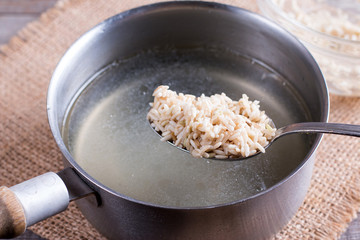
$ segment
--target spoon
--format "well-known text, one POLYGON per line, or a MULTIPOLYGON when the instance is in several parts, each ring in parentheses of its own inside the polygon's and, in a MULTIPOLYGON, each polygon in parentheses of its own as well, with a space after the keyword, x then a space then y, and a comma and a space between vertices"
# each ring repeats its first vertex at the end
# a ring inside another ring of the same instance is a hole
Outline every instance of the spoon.
MULTIPOLYGON (((337 123, 315 122, 303 122, 301 123, 296 123, 285 126, 280 128, 275 131, 275 136, 270 140, 268 145, 264 146, 265 149, 269 147, 273 142, 281 137, 289 134, 300 133, 304 133, 308 134, 313 133, 320 133, 335 134, 352 136, 356 137, 360 137, 360 125, 345 124, 337 123)), ((213 160, 230 161, 236 161, 248 159, 253 157, 261 153, 261 151, 257 151, 255 154, 245 157, 228 158, 224 159, 214 158, 209 158, 213 160)), ((167 141, 167 142, 181 150, 190 153, 189 151, 183 148, 174 145, 171 141, 167 141)), ((275 127, 275 124, 271 121, 270 123, 271 127, 275 127)), ((157 131, 157 134, 161 135, 157 131)))
MULTIPOLYGON (((303 122, 299 123, 295 123, 280 128, 275 131, 275 136, 268 142, 270 143, 263 148, 267 149, 274 141, 284 136, 289 134, 300 133, 304 133, 308 134, 313 133, 322 133, 333 134, 346 135, 351 136, 360 137, 360 125, 345 124, 339 123, 314 122, 313 122, 303 122)), ((225 160, 229 160, 234 161, 247 159, 255 156, 261 153, 260 150, 254 154, 250 156, 246 157, 242 157, 234 158, 222 159, 225 160)), ((273 121, 271 125, 275 126, 274 125, 273 121)), ((213 158, 215 160, 221 160, 217 159, 213 158)))

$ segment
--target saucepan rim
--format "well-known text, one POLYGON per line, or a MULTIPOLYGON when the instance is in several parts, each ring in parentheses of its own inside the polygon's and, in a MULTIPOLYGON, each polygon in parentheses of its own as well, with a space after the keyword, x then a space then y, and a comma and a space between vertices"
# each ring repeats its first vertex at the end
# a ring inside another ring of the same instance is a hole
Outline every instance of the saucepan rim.
POLYGON ((226 203, 208 206, 184 207, 163 206, 163 205, 146 202, 132 198, 115 191, 96 180, 81 167, 73 158, 67 148, 62 138, 61 129, 62 123, 58 122, 54 105, 54 97, 57 91, 55 82, 61 81, 61 74, 63 63, 73 56, 75 50, 83 44, 83 42, 92 37, 94 33, 100 31, 108 26, 113 22, 128 20, 132 17, 158 11, 173 8, 206 8, 210 10, 223 11, 229 12, 229 14, 245 14, 252 18, 263 22, 268 26, 283 32, 293 38, 305 51, 303 51, 309 61, 315 66, 318 73, 323 105, 323 111, 320 117, 323 122, 328 122, 329 106, 329 99, 327 87, 324 79, 319 68, 311 55, 304 46, 292 35, 281 27, 258 14, 249 11, 241 8, 220 3, 197 1, 179 1, 177 2, 169 1, 167 2, 162 2, 146 5, 131 9, 113 16, 100 23, 89 30, 73 43, 60 60, 55 69, 48 88, 47 99, 47 107, 48 119, 51 130, 55 140, 63 155, 75 170, 84 178, 99 189, 102 189, 113 195, 138 204, 159 208, 181 210, 202 209, 206 209, 230 206, 235 204, 242 203, 266 194, 272 191, 287 181, 298 172, 313 155, 321 142, 322 134, 316 136, 311 148, 308 152, 304 159, 292 172, 277 183, 270 187, 260 192, 249 197, 226 203))

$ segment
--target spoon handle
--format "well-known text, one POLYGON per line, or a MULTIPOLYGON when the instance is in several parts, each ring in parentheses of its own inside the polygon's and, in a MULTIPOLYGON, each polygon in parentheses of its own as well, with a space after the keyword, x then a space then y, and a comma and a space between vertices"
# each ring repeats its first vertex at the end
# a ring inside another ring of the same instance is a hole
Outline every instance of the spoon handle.
POLYGON ((360 125, 345 124, 337 123, 314 122, 304 122, 302 123, 297 123, 286 126, 279 129, 278 130, 276 134, 275 138, 277 138, 283 135, 294 133, 325 133, 345 135, 360 137, 360 125))

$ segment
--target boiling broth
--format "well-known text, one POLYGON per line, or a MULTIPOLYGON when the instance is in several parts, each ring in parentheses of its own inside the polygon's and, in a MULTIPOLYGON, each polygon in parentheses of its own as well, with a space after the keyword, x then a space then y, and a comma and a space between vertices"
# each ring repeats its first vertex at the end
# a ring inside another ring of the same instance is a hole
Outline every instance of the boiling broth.
POLYGON ((202 92, 206 95, 224 92, 231 98, 238 100, 244 92, 249 96, 250 100, 260 100, 260 105, 278 126, 308 120, 308 112, 299 96, 287 81, 263 64, 249 58, 225 50, 203 49, 154 51, 144 52, 124 60, 116 61, 94 76, 75 98, 65 121, 63 131, 64 138, 70 152, 77 163, 96 180, 117 192, 137 200, 166 206, 183 207, 207 206, 227 203, 243 199, 258 193, 272 186, 291 173, 304 158, 310 147, 310 137, 299 135, 288 136, 275 142, 266 153, 244 161, 229 162, 194 158, 189 154, 176 148, 165 142, 161 142, 159 137, 152 129, 146 118, 147 113, 150 108, 149 103, 153 101, 152 92, 159 85, 169 85, 172 90, 199 96, 202 92))

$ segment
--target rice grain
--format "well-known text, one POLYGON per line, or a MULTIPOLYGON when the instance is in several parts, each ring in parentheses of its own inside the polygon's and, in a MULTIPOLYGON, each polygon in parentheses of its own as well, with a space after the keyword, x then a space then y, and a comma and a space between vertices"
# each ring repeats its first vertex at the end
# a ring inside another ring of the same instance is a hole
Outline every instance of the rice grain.
POLYGON ((223 93, 213 95, 209 97, 202 94, 199 98, 189 94, 177 93, 162 85, 156 88, 153 94, 154 98, 154 102, 150 104, 151 108, 147 116, 153 128, 162 135, 161 141, 172 141, 176 146, 189 150, 194 157, 202 157, 206 158, 213 157, 221 159, 241 157, 247 157, 258 152, 265 152, 265 147, 274 136, 276 129, 269 125, 270 119, 264 112, 260 110, 259 101, 250 101, 247 95, 243 94, 239 101, 233 101, 223 93))

